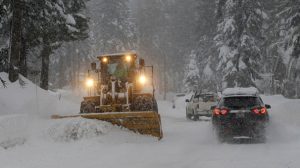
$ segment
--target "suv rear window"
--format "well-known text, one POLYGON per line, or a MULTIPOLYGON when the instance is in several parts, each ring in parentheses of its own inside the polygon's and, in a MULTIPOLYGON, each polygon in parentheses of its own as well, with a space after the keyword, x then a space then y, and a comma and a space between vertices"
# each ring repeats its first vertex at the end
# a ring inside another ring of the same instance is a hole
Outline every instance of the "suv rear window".
POLYGON ((213 95, 204 95, 203 98, 203 102, 215 102, 215 99, 213 95))
POLYGON ((259 97, 225 97, 221 103, 220 106, 227 107, 231 109, 237 109, 235 110, 242 109, 248 109, 257 106, 261 106, 262 104, 262 103, 259 97))

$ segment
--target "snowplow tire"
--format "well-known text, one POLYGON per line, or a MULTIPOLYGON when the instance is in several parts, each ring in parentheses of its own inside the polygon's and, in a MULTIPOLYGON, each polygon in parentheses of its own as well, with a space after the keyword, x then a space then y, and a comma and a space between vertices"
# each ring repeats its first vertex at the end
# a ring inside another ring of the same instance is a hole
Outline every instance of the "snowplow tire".
POLYGON ((158 112, 158 107, 157 102, 154 98, 153 105, 153 111, 158 112))
POLYGON ((156 101, 152 98, 154 97, 141 95, 136 97, 135 96, 133 103, 133 111, 153 111, 157 112, 158 110, 156 101))
POLYGON ((83 101, 82 103, 81 101, 80 114, 89 113, 94 113, 96 112, 95 105, 96 107, 95 102, 91 101, 83 101))

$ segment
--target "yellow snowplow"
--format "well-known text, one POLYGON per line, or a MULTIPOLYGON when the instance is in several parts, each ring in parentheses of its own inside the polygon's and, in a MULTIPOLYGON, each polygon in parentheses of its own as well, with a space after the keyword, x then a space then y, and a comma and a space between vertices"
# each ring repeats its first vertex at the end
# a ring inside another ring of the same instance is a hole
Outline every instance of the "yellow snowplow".
POLYGON ((158 112, 157 103, 154 95, 153 72, 153 66, 145 66, 145 61, 142 59, 138 59, 137 54, 132 52, 130 53, 110 54, 99 56, 100 68, 97 68, 97 63, 92 63, 86 81, 86 86, 88 91, 88 95, 81 103, 80 114, 67 116, 53 115, 51 119, 59 119, 75 117, 81 117, 89 119, 96 119, 106 121, 111 123, 128 129, 141 134, 150 135, 161 139, 163 135, 160 116, 158 112))

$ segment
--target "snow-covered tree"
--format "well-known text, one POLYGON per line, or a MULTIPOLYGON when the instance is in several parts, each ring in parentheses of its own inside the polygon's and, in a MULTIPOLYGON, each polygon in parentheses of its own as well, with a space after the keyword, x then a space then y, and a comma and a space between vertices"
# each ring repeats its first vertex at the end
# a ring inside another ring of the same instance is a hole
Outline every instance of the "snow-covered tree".
MULTIPOLYGON (((11 50, 10 52, 10 80, 15 82, 16 78, 11 74, 16 74, 20 73, 27 77, 28 68, 27 64, 32 62, 31 57, 34 56, 34 59, 42 59, 41 71, 41 87, 48 90, 48 80, 49 62, 50 54, 64 42, 69 41, 79 40, 87 38, 87 34, 86 30, 88 29, 87 18, 80 14, 80 11, 85 8, 85 0, 74 0, 70 1, 66 0, 41 0, 37 1, 31 0, 21 0, 9 1, 5 0, 0 2, 0 13, 1 17, 0 22, 0 33, 5 31, 7 36, 10 38, 10 43, 6 44, 6 48, 9 44, 11 50), (4 23, 10 23, 5 26, 9 31, 3 28, 4 23), (27 56, 31 53, 29 57, 27 56)), ((0 43, 3 43, 1 38, 0 43)))
POLYGON ((162 27, 165 33, 161 37, 160 46, 168 56, 166 61, 167 63, 167 74, 170 78, 168 82, 168 91, 177 92, 181 90, 184 83, 181 79, 184 77, 184 71, 185 65, 182 63, 186 62, 186 56, 190 55, 191 50, 195 49, 197 38, 196 32, 197 24, 196 20, 197 18, 195 10, 197 10, 196 6, 197 2, 194 0, 187 0, 183 1, 179 0, 171 0, 169 1, 164 1, 163 11, 165 18, 162 27))
MULTIPOLYGON (((273 28, 276 36, 276 40, 271 45, 276 52, 277 58, 278 60, 275 65, 278 67, 283 64, 286 66, 276 70, 281 73, 285 73, 281 76, 281 82, 283 79, 283 83, 285 87, 283 94, 289 97, 295 97, 297 93, 297 89, 300 90, 299 86, 300 82, 300 58, 299 60, 300 54, 300 2, 292 0, 282 0, 277 2, 273 13, 275 13, 273 28)), ((278 75, 277 73, 274 75, 278 75)))
POLYGON ((135 22, 137 26, 138 45, 138 49, 140 56, 146 59, 147 64, 154 66, 155 72, 154 80, 160 94, 164 93, 165 98, 168 86, 168 80, 167 73, 168 65, 167 59, 168 55, 166 51, 166 42, 162 40, 165 34, 169 30, 163 25, 167 25, 166 16, 171 16, 164 12, 164 8, 166 1, 155 0, 151 1, 145 0, 133 0, 134 7, 133 7, 133 14, 135 22))
POLYGON ((284 46, 284 48, 285 56, 288 61, 288 63, 287 76, 289 80, 293 80, 293 73, 292 71, 296 68, 295 65, 300 55, 300 2, 298 1, 286 0, 280 2, 279 12, 278 15, 282 19, 279 19, 281 28, 283 28, 280 33, 281 33, 284 46))
POLYGON ((130 11, 128 5, 129 0, 95 0, 88 3, 91 5, 90 12, 92 20, 91 27, 94 37, 94 44, 96 54, 107 53, 121 52, 136 49, 136 33, 135 26, 131 20, 130 11))
POLYGON ((260 78, 260 72, 263 66, 261 61, 263 57, 261 47, 264 41, 263 28, 263 23, 267 16, 262 7, 261 0, 217 0, 217 11, 219 18, 218 29, 218 33, 215 38, 219 53, 218 60, 219 58, 219 63, 216 69, 223 75, 223 86, 228 87, 241 86, 239 87, 255 86, 255 80, 260 78))
POLYGON ((192 51, 190 55, 189 56, 189 60, 186 66, 185 73, 184 83, 185 85, 185 90, 189 92, 190 91, 196 91, 194 90, 199 89, 200 83, 200 74, 199 69, 197 63, 197 57, 195 51, 192 51))
POLYGON ((62 44, 62 42, 65 42, 77 40, 82 40, 88 37, 86 30, 88 29, 87 22, 87 18, 83 16, 79 13, 85 8, 85 0, 68 1, 66 0, 64 1, 58 1, 61 7, 57 7, 57 5, 53 6, 55 10, 57 10, 61 16, 61 20, 57 20, 60 22, 53 22, 55 23, 59 23, 59 25, 51 28, 51 26, 45 27, 44 32, 46 29, 47 34, 43 33, 43 49, 41 53, 42 59, 41 87, 48 90, 49 67, 50 61, 49 57, 52 52, 57 46, 62 44), (56 36, 53 37, 53 33, 56 33, 56 36))
POLYGON ((146 62, 155 66, 157 82, 156 85, 159 89, 160 93, 169 91, 178 92, 183 88, 183 80, 181 80, 184 76, 185 62, 187 62, 187 56, 190 54, 191 50, 195 48, 196 42, 196 38, 195 34, 196 30, 195 14, 196 6, 196 1, 192 0, 178 1, 180 0, 169 0, 165 1, 157 0, 132 0, 134 15, 138 30, 138 46, 141 56, 146 57, 146 62))
POLYGON ((217 62, 214 56, 217 55, 216 51, 216 47, 214 41, 214 36, 216 35, 216 31, 217 23, 215 15, 215 2, 210 0, 204 0, 200 1, 197 1, 196 16, 197 23, 196 32, 197 42, 195 48, 197 56, 197 60, 199 67, 200 75, 201 79, 200 88, 201 90, 205 90, 216 91, 217 89, 216 75, 215 70, 216 72, 216 66, 217 62))
POLYGON ((9 45, 8 47, 9 37, 9 17, 8 17, 10 12, 9 9, 9 1, 7 0, 2 0, 4 1, 0 1, 0 72, 7 71, 8 63, 8 51, 9 45))
POLYGON ((65 9, 65 13, 68 14, 66 18, 69 24, 67 25, 69 30, 75 30, 70 32, 72 33, 67 35, 61 44, 62 44, 59 48, 55 50, 51 56, 50 63, 49 82, 52 88, 61 88, 65 86, 72 86, 72 88, 79 86, 79 77, 82 70, 83 65, 85 65, 89 55, 88 50, 90 50, 88 39, 88 33, 89 27, 88 23, 89 19, 86 12, 86 0, 72 0, 74 1, 63 0, 64 5, 65 9))

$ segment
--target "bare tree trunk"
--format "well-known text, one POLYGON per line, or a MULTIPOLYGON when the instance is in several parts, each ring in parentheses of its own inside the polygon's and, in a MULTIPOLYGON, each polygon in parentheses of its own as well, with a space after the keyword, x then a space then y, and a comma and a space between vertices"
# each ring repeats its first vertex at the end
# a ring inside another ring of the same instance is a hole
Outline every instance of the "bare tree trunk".
POLYGON ((51 51, 51 46, 47 42, 43 44, 43 48, 41 52, 42 61, 41 76, 41 80, 40 87, 45 90, 48 90, 49 86, 48 84, 49 80, 49 63, 51 51))
POLYGON ((11 82, 15 82, 18 78, 18 73, 20 65, 20 56, 22 48, 21 46, 22 28, 22 4, 21 0, 14 0, 12 4, 13 6, 13 12, 11 28, 11 35, 10 54, 9 61, 10 65, 9 70, 9 79, 11 82))
POLYGON ((27 54, 27 47, 26 42, 24 38, 22 38, 22 48, 21 52, 22 51, 20 55, 20 73, 25 77, 27 77, 27 58, 26 60, 27 54))

